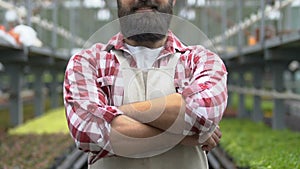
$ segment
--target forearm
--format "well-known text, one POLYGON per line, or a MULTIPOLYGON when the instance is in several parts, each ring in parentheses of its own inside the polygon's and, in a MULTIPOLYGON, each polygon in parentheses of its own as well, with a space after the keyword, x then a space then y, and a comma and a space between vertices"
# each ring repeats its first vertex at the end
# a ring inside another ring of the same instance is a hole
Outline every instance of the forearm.
POLYGON ((140 122, 160 129, 164 131, 167 131, 172 133, 181 134, 183 133, 184 126, 184 122, 185 104, 180 94, 175 93, 167 96, 163 97, 142 102, 140 102, 124 105, 118 108, 126 115, 140 122))
POLYGON ((165 151, 173 147, 179 143, 184 137, 183 135, 178 135, 169 133, 148 125, 139 122, 125 115, 122 115, 115 117, 111 124, 110 140, 115 154, 121 156, 132 157, 151 156, 158 151, 165 151))

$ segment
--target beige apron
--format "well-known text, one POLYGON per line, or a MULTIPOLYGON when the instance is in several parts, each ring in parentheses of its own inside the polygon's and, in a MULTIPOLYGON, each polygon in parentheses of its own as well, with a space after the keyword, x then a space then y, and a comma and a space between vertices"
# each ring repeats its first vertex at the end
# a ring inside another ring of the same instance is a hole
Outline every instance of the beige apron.
MULTIPOLYGON (((126 104, 139 101, 143 101, 175 93, 174 80, 175 68, 179 59, 180 53, 176 54, 171 57, 167 66, 163 66, 159 68, 152 68, 145 71, 137 68, 131 68, 128 62, 121 52, 117 51, 112 51, 115 53, 120 65, 120 73, 122 73, 124 84, 124 93, 123 104, 126 104)), ((103 158, 91 165, 89 165, 89 169, 208 169, 208 164, 206 155, 199 146, 186 146, 178 145, 170 150, 161 154, 150 157, 142 158, 113 157, 103 158)))

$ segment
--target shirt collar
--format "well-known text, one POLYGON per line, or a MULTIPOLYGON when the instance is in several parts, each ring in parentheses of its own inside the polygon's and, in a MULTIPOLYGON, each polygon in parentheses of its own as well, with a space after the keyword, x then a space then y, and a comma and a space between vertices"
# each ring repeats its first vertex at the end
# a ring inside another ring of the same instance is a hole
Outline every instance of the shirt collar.
MULTIPOLYGON (((158 59, 168 55, 173 54, 177 52, 183 53, 188 50, 189 50, 189 47, 185 46, 171 31, 168 31, 167 38, 164 48, 160 54, 160 55, 158 58, 158 59)), ((130 52, 126 46, 124 44, 124 36, 121 34, 123 33, 119 33, 112 37, 108 43, 107 48, 110 48, 106 50, 113 48, 116 50, 121 50, 130 54, 130 52)))

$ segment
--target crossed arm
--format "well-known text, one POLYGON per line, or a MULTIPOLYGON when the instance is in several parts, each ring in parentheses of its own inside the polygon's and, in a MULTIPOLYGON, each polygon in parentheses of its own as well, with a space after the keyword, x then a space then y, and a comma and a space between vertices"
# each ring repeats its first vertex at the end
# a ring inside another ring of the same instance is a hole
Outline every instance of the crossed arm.
POLYGON ((111 123, 112 128, 111 137, 112 145, 115 153, 121 155, 127 155, 134 154, 138 152, 144 152, 151 151, 158 149, 170 148, 178 144, 189 146, 202 145, 202 149, 205 151, 209 151, 215 147, 220 141, 221 135, 219 128, 217 128, 209 138, 205 142, 201 143, 198 142, 198 135, 187 136, 183 136, 184 125, 185 103, 181 95, 177 93, 151 100, 124 105, 119 107, 120 110, 124 112, 124 115, 117 116, 111 123), (145 138, 152 143, 145 142, 145 138), (154 140, 150 141, 152 137, 154 140))

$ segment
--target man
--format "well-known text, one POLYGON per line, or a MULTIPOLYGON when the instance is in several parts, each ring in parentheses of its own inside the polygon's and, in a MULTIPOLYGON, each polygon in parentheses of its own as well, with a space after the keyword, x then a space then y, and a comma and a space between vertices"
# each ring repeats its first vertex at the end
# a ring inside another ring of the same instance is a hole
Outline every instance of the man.
POLYGON ((71 134, 80 149, 89 153, 89 168, 119 169, 135 169, 142 168, 165 169, 172 168, 196 169, 208 168, 207 160, 205 151, 209 151, 219 143, 221 135, 218 125, 227 103, 226 78, 227 74, 224 64, 217 55, 200 46, 184 46, 172 32, 168 30, 175 0, 118 0, 118 14, 120 19, 121 33, 117 34, 105 45, 99 43, 88 49, 82 51, 71 58, 66 69, 64 88, 64 98, 67 118, 71 134))

